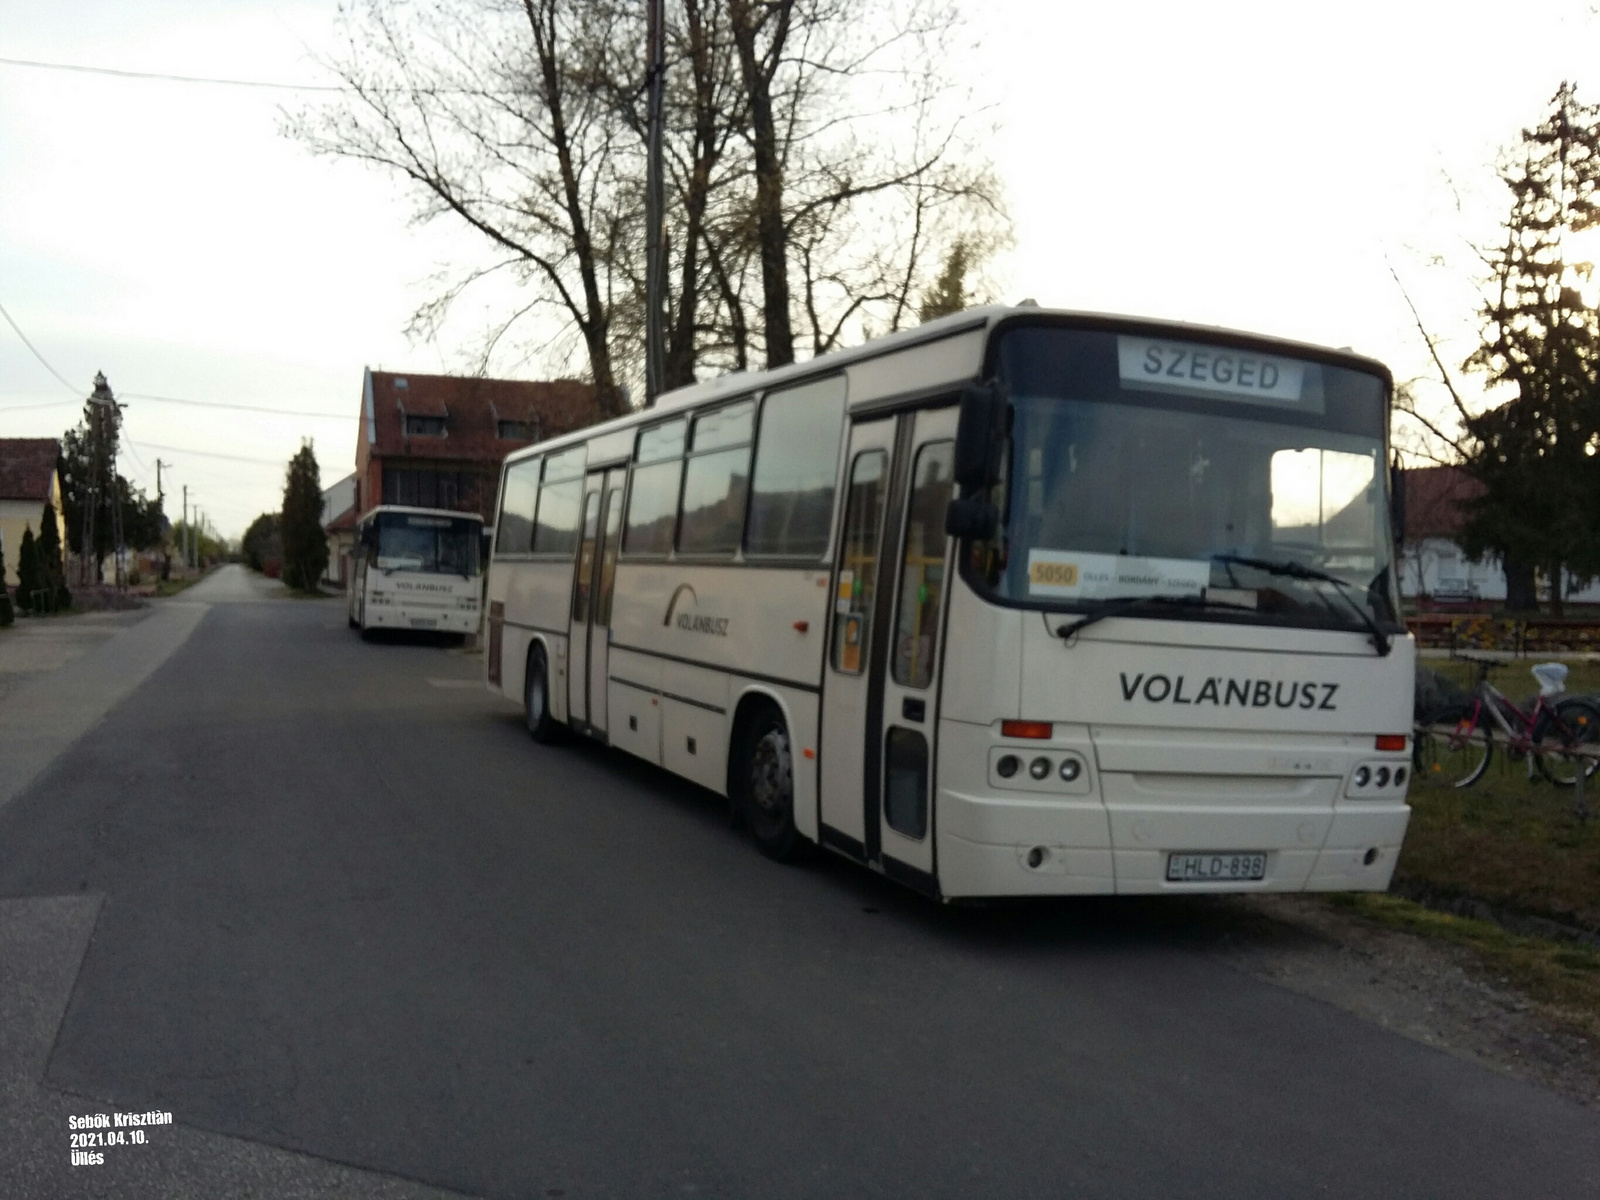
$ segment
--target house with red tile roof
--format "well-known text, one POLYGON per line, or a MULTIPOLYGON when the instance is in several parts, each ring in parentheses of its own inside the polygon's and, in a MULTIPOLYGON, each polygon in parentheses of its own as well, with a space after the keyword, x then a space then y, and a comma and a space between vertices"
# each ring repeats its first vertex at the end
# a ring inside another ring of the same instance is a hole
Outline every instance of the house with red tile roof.
POLYGON ((1504 600, 1506 593, 1504 573, 1497 559, 1470 560, 1456 541, 1466 517, 1465 503, 1483 494, 1484 486, 1457 465, 1406 468, 1402 474, 1404 493, 1404 538, 1401 550, 1401 593, 1408 597, 1423 596, 1451 599, 1504 600))
POLYGON ((37 538, 41 530, 41 514, 45 504, 49 502, 56 510, 64 557, 67 543, 65 523, 61 515, 62 495, 59 474, 60 442, 52 438, 29 438, 25 439, 0 439, 0 547, 4 550, 6 586, 15 587, 18 582, 19 549, 24 531, 30 529, 37 538))
POLYGON ((509 451, 595 423, 602 417, 592 386, 579 380, 520 381, 368 370, 364 373, 361 418, 356 455, 354 518, 381 504, 402 504, 476 512, 492 523, 495 517, 500 467, 509 451))
MULTIPOLYGON (((1406 597, 1425 596, 1436 599, 1502 601, 1506 598, 1506 583, 1502 564, 1493 556, 1470 560, 1456 541, 1465 520, 1467 503, 1485 492, 1485 486, 1457 465, 1405 469, 1403 473, 1405 509, 1404 543, 1401 549, 1401 592, 1406 597)), ((1583 586, 1566 571, 1561 585, 1566 600, 1587 603, 1600 602, 1600 580, 1583 586)), ((1550 581, 1541 577, 1539 587, 1541 594, 1547 593, 1550 581)))

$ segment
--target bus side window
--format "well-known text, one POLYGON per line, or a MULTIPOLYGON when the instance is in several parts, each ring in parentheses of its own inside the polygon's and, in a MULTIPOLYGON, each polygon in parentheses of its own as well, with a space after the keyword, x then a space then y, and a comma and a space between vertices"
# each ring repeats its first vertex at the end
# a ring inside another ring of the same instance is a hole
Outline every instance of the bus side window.
POLYGON ((846 387, 842 374, 769 393, 762 402, 745 541, 745 555, 817 559, 826 551, 833 514, 846 387))
POLYGON ((901 563, 898 608, 892 674, 897 684, 925 689, 931 681, 935 657, 944 577, 945 544, 945 514, 952 495, 953 441, 926 443, 918 452, 912 478, 904 551, 901 563))
POLYGON ((551 456, 545 461, 543 481, 540 489, 538 510, 533 532, 533 552, 572 556, 578 545, 580 512, 584 487, 583 478, 587 448, 585 444, 551 456))
POLYGON ((675 530, 687 426, 683 418, 642 430, 637 443, 623 532, 622 553, 626 555, 666 556, 672 548, 675 530))
POLYGON ((500 554, 524 554, 531 551, 534 519, 541 463, 538 458, 516 462, 507 468, 501 496, 500 512, 496 522, 495 551, 500 554))
POLYGON ((866 653, 876 589, 876 567, 885 498, 887 455, 881 449, 859 453, 851 467, 835 604, 832 661, 834 668, 842 673, 859 674, 866 668, 866 653))
POLYGON ((732 556, 737 549, 743 524, 750 469, 750 446, 755 403, 744 401, 695 416, 684 476, 677 546, 680 554, 732 556))

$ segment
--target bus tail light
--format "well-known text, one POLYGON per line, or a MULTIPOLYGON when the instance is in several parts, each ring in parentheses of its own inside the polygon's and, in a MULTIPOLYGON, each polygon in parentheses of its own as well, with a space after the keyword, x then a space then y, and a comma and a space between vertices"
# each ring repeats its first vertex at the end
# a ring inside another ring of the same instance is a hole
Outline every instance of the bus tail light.
POLYGON ((1050 739, 1053 729, 1051 722, 1012 720, 1006 720, 1002 722, 1001 732, 1003 737, 1029 739, 1050 739))
POLYGON ((1402 751, 1406 750, 1407 736, 1403 734, 1391 734, 1387 735, 1376 735, 1376 749, 1380 751, 1402 751))

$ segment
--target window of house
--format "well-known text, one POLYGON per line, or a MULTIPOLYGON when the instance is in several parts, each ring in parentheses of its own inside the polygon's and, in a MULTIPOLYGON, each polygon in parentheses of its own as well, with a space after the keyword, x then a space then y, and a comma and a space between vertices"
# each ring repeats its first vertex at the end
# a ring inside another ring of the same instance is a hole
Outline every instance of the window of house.
POLYGON ((481 511, 484 501, 493 499, 492 477, 473 471, 425 468, 399 468, 386 466, 383 475, 383 503, 467 511, 481 511))
POLYGON ((533 536, 534 553, 572 554, 577 546, 587 446, 581 445, 546 458, 533 536))
POLYGON ((441 437, 446 436, 446 418, 441 416, 427 416, 406 414, 404 418, 406 436, 418 436, 441 437))
POLYGON ((695 417, 685 470, 677 549, 682 554, 731 556, 737 549, 743 524, 750 469, 750 447, 754 415, 754 401, 745 401, 695 417))
POLYGON ((845 396, 845 377, 836 376, 768 394, 762 405, 749 508, 745 545, 746 555, 818 558, 826 551, 832 519, 845 396))
POLYGON ((537 436, 536 422, 523 420, 498 419, 497 424, 497 437, 502 440, 536 440, 537 436))
POLYGON ((672 547, 688 422, 680 418, 642 431, 637 443, 622 543, 623 554, 666 555, 672 547))

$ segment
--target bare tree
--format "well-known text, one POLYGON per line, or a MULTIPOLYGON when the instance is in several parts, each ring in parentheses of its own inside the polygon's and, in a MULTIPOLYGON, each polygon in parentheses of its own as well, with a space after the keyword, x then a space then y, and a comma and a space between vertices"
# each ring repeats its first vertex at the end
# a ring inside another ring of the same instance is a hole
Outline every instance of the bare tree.
POLYGON ((506 313, 484 342, 484 363, 501 337, 528 314, 552 309, 580 335, 603 412, 614 415, 626 410, 613 367, 610 335, 616 243, 630 234, 631 214, 618 210, 614 151, 621 129, 611 98, 597 80, 596 57, 609 40, 608 9, 578 0, 478 0, 427 8, 393 0, 365 0, 346 13, 345 46, 325 62, 349 89, 345 101, 291 117, 287 131, 316 153, 366 162, 402 176, 414 187, 421 222, 450 215, 485 237, 495 256, 489 263, 458 272, 415 316, 414 331, 433 334, 463 289, 505 272, 531 287, 532 297, 506 313))
MULTIPOLYGON (((665 360, 669 387, 693 382, 699 370, 783 365, 796 357, 798 315, 812 354, 822 354, 873 328, 893 330, 914 317, 917 296, 939 269, 937 248, 963 238, 976 264, 1007 235, 999 190, 971 142, 966 109, 939 69, 956 17, 944 0, 899 0, 869 13, 845 0, 676 0, 669 6, 667 119, 669 306, 665 360)), ((517 290, 482 343, 481 368, 504 341, 562 344, 561 328, 580 341, 606 413, 625 409, 623 382, 642 373, 644 316, 644 10, 630 0, 356 0, 339 51, 326 61, 349 91, 336 102, 291 117, 287 130, 317 153, 369 163, 406 179, 415 191, 418 220, 454 219, 482 236, 493 257, 449 273, 413 319, 412 332, 434 338, 462 292, 508 276, 517 290)))

